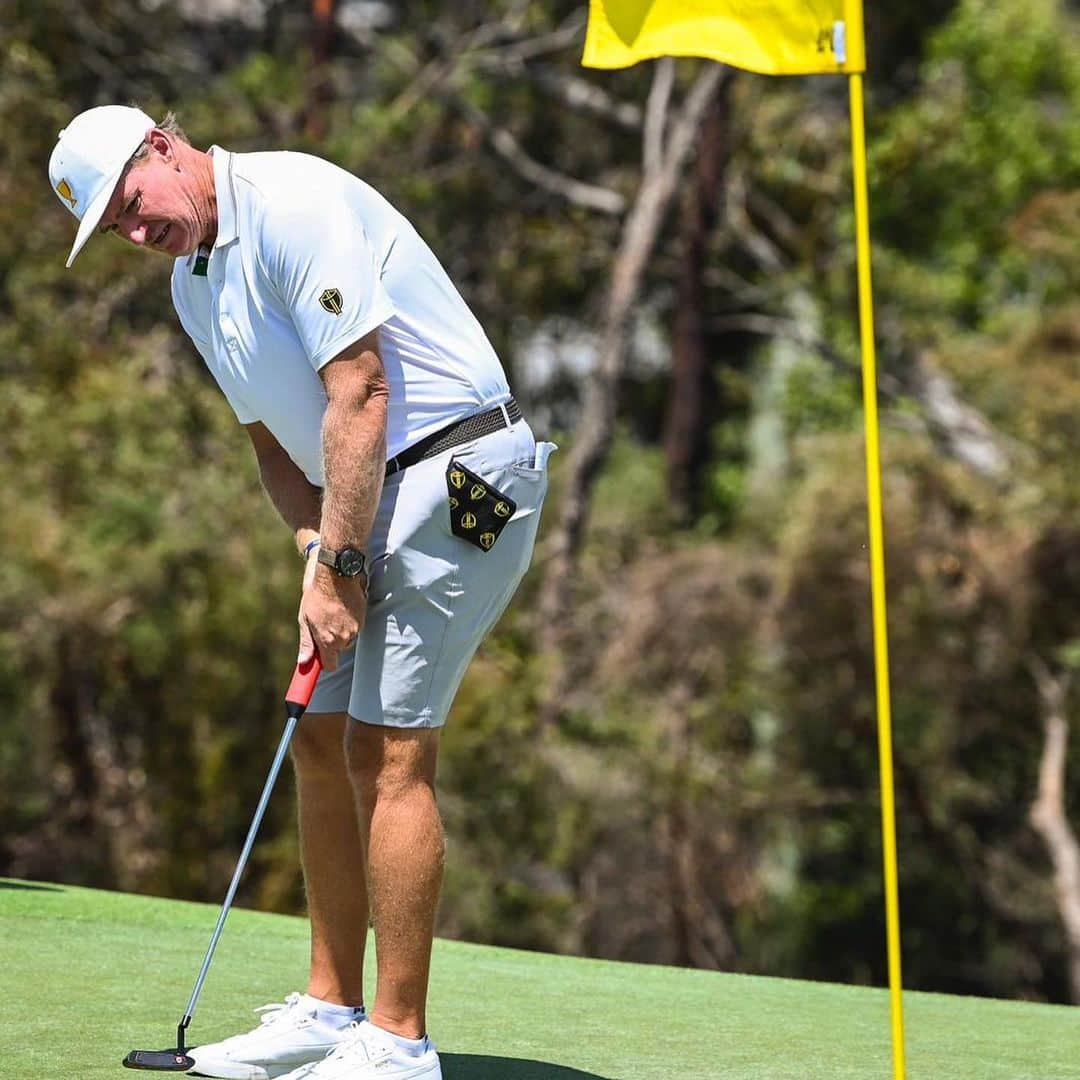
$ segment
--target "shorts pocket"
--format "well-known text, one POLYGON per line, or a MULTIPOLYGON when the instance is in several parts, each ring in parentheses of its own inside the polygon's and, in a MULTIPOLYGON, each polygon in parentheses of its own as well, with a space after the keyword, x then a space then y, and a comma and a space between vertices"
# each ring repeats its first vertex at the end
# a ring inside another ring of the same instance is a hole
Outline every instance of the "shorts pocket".
POLYGON ((551 454, 558 449, 556 444, 549 442, 537 442, 533 456, 513 463, 511 469, 516 476, 528 481, 537 482, 545 477, 547 470, 547 461, 551 454))
POLYGON ((369 572, 368 605, 380 603, 391 597, 393 590, 393 584, 391 576, 391 557, 389 553, 383 553, 371 561, 369 572))

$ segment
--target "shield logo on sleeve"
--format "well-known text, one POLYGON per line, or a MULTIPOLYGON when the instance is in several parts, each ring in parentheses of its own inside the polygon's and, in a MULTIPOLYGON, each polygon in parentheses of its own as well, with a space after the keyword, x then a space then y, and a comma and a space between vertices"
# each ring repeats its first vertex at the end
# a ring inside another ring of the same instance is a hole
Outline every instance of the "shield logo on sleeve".
POLYGON ((321 307, 333 315, 339 315, 343 309, 343 300, 341 292, 336 288, 330 288, 323 291, 319 298, 319 302, 321 307))

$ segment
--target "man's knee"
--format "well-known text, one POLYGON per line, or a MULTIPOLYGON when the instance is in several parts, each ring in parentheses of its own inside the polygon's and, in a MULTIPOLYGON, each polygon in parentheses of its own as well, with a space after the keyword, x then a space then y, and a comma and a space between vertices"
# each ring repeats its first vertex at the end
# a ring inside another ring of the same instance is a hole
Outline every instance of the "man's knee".
POLYGON ((359 794, 369 799, 401 795, 418 786, 433 787, 434 783, 439 741, 439 729, 399 729, 367 724, 350 720, 345 738, 346 760, 350 777, 359 794))
POLYGON ((315 780, 327 778, 343 778, 346 772, 344 739, 347 719, 346 713, 308 713, 298 724, 291 743, 291 753, 297 774, 304 780, 315 780))

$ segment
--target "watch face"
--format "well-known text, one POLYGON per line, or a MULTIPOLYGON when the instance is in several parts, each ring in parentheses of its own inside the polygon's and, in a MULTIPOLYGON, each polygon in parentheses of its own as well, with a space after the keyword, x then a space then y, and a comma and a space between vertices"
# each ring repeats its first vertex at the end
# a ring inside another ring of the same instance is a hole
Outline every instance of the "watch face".
POLYGON ((366 559, 363 553, 351 548, 343 548, 338 555, 338 572, 347 577, 355 577, 364 571, 366 559))

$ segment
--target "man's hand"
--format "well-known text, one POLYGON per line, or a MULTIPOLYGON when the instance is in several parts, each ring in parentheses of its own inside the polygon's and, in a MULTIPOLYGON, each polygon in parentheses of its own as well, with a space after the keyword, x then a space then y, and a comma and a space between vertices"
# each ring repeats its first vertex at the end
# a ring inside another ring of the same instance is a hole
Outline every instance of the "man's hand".
POLYGON ((346 578, 318 564, 314 551, 309 557, 305 571, 303 591, 298 617, 300 636, 298 662, 302 664, 317 651, 324 670, 333 671, 337 669, 340 655, 355 639, 363 627, 366 615, 366 577, 346 578))

